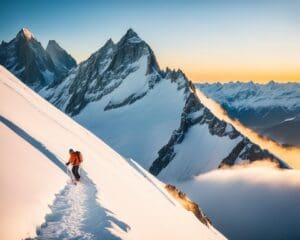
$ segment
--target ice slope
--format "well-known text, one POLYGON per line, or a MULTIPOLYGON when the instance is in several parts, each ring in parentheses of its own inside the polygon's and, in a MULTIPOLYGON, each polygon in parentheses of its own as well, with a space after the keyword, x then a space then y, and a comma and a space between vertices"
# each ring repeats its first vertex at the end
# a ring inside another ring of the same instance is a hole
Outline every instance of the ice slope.
POLYGON ((200 223, 193 214, 184 210, 164 189, 163 184, 149 174, 133 161, 125 159, 88 131, 41 98, 17 79, 0 65, 1 123, 1 171, 0 179, 1 189, 1 213, 0 222, 2 227, 0 239, 19 239, 35 235, 35 228, 44 222, 43 217, 48 213, 44 223, 39 229, 38 234, 42 239, 52 234, 61 238, 98 239, 107 235, 112 239, 221 239, 225 238, 212 227, 207 227, 200 223), (67 160, 67 150, 71 147, 81 150, 85 158, 83 167, 85 171, 83 182, 77 186, 66 185, 68 177, 61 162, 67 160), (78 220, 74 211, 82 217, 78 220), (47 207, 53 202, 52 208, 47 207), (94 234, 104 234, 99 237, 94 234))

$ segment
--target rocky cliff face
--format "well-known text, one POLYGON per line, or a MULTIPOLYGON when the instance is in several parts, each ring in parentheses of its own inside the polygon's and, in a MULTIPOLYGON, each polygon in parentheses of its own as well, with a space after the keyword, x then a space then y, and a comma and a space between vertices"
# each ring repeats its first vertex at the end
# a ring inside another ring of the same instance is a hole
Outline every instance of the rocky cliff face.
MULTIPOLYGON (((3 41, 0 46, 0 64, 4 66, 11 72, 15 75, 27 85, 33 89, 38 91, 45 87, 51 86, 51 85, 59 83, 66 75, 66 70, 61 67, 65 63, 62 61, 56 66, 53 61, 50 54, 45 50, 41 44, 28 29, 24 28, 19 31, 16 37, 9 42, 8 43, 3 41)), ((49 48, 53 54, 53 44, 51 43, 49 48)), ((63 51, 60 47, 61 51, 63 51)))
POLYGON ((49 55, 51 58, 55 66, 61 73, 66 75, 70 69, 74 68, 77 64, 74 58, 69 54, 62 48, 59 45, 55 40, 49 40, 46 50, 49 55))
POLYGON ((62 99, 54 93, 46 94, 46 98, 55 103, 67 113, 71 115, 76 115, 90 102, 99 100, 104 96, 112 92, 132 73, 139 69, 139 61, 144 60, 146 65, 145 77, 146 75, 149 88, 139 92, 133 92, 132 94, 128 94, 123 101, 115 102, 109 102, 105 108, 107 110, 120 107, 132 103, 141 98, 147 93, 148 89, 151 89, 155 83, 160 80, 160 75, 158 74, 159 68, 154 55, 150 47, 130 28, 120 41, 116 45, 110 38, 103 47, 93 54, 87 60, 83 62, 72 72, 68 78, 68 86, 66 86, 69 98, 68 100, 62 99))
MULTIPOLYGON (((230 153, 221 160, 219 167, 226 165, 230 166, 241 162, 242 161, 255 161, 265 159, 269 159, 278 163, 280 167, 288 167, 282 161, 266 150, 261 149, 259 146, 251 142, 248 138, 243 136, 232 126, 225 122, 220 120, 213 115, 209 109, 204 106, 199 100, 194 90, 192 83, 189 83, 190 89, 186 102, 181 115, 181 120, 179 128, 174 131, 167 144, 160 149, 157 157, 150 168, 150 172, 155 175, 159 175, 160 172, 169 165, 172 160, 177 154, 175 148, 181 144, 186 137, 187 133, 196 125, 202 125, 206 127, 211 135, 233 140, 236 139, 240 140, 230 152, 230 153)), ((199 146, 204 143, 199 143, 199 146)), ((200 154, 199 158, 201 158, 200 154)))
POLYGON ((211 226, 212 224, 211 220, 206 216, 196 203, 190 200, 185 193, 177 189, 175 186, 169 184, 165 186, 166 190, 181 204, 187 211, 191 211, 198 219, 201 222, 207 226, 211 226))
POLYGON ((47 85, 51 84, 59 75, 50 57, 39 42, 35 39, 32 33, 27 29, 23 28, 17 35, 14 39, 7 43, 3 41, 0 46, 0 63, 13 73, 19 78, 26 84, 32 88, 38 90, 47 85))

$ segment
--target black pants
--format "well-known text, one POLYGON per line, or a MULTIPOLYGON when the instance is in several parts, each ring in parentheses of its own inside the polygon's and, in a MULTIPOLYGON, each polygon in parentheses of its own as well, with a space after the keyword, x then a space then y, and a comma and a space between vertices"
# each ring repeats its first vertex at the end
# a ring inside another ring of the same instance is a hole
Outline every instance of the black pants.
POLYGON ((72 168, 72 172, 76 179, 77 180, 81 179, 80 178, 80 176, 78 172, 79 168, 79 166, 73 166, 72 168))

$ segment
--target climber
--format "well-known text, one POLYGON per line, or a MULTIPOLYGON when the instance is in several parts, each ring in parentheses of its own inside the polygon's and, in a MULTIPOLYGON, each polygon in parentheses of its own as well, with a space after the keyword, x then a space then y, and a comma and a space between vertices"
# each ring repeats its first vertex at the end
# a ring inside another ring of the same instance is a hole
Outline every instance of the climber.
POLYGON ((67 166, 71 163, 73 167, 72 168, 72 172, 76 180, 78 181, 80 180, 80 176, 78 171, 79 171, 80 164, 82 163, 83 159, 82 160, 82 155, 79 151, 75 151, 72 149, 70 149, 69 152, 70 156, 69 160, 66 164, 67 166))

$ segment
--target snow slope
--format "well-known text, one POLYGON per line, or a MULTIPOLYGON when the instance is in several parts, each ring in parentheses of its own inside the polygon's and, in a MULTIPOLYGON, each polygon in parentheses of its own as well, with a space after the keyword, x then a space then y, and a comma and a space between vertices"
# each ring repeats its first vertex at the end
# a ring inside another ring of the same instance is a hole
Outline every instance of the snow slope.
POLYGON ((36 228, 44 222, 37 232, 41 239, 47 239, 51 236, 60 239, 98 239, 102 238, 109 239, 221 239, 225 238, 212 227, 207 227, 199 222, 193 214, 184 210, 164 189, 164 185, 144 170, 133 161, 125 159, 89 132, 40 97, 27 87, 1 66, 0 70, 1 118, 1 136, 5 136, 1 142, 1 161, 2 165, 0 178, 1 190, 1 214, 0 221, 2 228, 0 235, 1 239, 21 239, 29 236, 34 237, 36 228), (83 180, 77 187, 66 183, 68 178, 62 162, 67 160, 67 150, 71 147, 81 150, 85 158, 84 165, 83 180), (42 218, 48 213, 45 220, 42 218), (47 206, 52 203, 52 208, 47 206))

